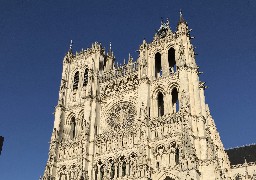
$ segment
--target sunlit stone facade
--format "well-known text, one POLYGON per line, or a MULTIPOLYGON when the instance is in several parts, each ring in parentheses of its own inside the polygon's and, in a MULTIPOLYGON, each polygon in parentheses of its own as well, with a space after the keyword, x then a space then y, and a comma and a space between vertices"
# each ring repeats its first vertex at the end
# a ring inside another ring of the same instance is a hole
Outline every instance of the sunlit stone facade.
POLYGON ((130 55, 127 61, 118 65, 116 61, 110 45, 108 52, 98 43, 93 43, 92 47, 77 53, 73 53, 71 48, 63 59, 63 69, 58 104, 55 109, 55 118, 53 131, 50 144, 49 156, 42 179, 69 180, 80 180, 84 179, 97 180, 109 179, 136 180, 200 180, 233 179, 229 161, 221 141, 204 96, 205 83, 199 80, 199 70, 195 60, 195 53, 191 40, 190 31, 186 22, 181 15, 175 32, 171 31, 168 20, 162 23, 152 42, 143 41, 138 50, 139 56, 135 61, 130 55))

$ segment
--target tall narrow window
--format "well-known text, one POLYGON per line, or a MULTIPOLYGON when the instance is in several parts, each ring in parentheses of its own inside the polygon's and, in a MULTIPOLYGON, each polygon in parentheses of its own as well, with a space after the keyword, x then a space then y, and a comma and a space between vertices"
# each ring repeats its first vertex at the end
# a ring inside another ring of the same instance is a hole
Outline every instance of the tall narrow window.
POLYGON ((179 103, 178 96, 178 92, 176 88, 173 89, 171 95, 172 93, 172 100, 173 112, 178 112, 179 110, 179 103))
POLYGON ((95 180, 97 180, 98 174, 98 166, 96 164, 95 169, 95 180))
POLYGON ((157 78, 161 76, 162 74, 161 58, 161 55, 159 52, 155 54, 155 77, 157 78))
POLYGON ((163 95, 160 91, 158 94, 157 102, 158 100, 157 104, 158 102, 158 117, 165 115, 164 114, 164 102, 163 95))
POLYGON ((175 161, 177 165, 179 162, 179 150, 178 147, 175 151, 175 161))
POLYGON ((83 86, 86 86, 88 83, 88 68, 86 68, 84 74, 84 79, 83 86))
POLYGON ((78 89, 79 77, 79 72, 77 71, 74 76, 73 89, 74 90, 78 89))
POLYGON ((126 174, 126 164, 125 160, 122 164, 122 176, 125 176, 126 174))
POLYGON ((111 169, 110 178, 113 179, 115 174, 115 167, 114 162, 112 162, 111 169))
POLYGON ((100 168, 100 180, 103 180, 104 174, 104 168, 103 164, 100 168))
POLYGON ((75 137, 76 130, 76 126, 75 117, 72 117, 70 124, 71 126, 70 135, 71 139, 74 139, 75 137))
POLYGON ((175 56, 175 52, 174 48, 170 48, 168 51, 168 57, 169 69, 170 73, 174 73, 176 70, 176 65, 175 56))

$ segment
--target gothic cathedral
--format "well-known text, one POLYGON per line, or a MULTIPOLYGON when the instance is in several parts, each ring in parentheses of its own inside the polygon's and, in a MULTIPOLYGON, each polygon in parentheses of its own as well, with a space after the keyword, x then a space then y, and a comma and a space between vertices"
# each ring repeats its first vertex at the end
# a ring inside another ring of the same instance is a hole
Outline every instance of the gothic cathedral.
POLYGON ((176 32, 172 32, 169 26, 169 21, 161 22, 161 26, 154 36, 152 42, 143 41, 138 50, 139 54, 136 61, 130 55, 127 61, 120 64, 115 63, 115 57, 111 48, 106 52, 99 42, 92 43, 92 47, 77 53, 72 53, 72 46, 63 60, 63 69, 58 103, 55 109, 55 117, 53 131, 51 136, 49 156, 42 180, 167 180, 219 180, 232 179, 230 162, 222 143, 204 96, 205 83, 199 80, 199 71, 195 59, 195 53, 187 23, 181 13, 176 32))

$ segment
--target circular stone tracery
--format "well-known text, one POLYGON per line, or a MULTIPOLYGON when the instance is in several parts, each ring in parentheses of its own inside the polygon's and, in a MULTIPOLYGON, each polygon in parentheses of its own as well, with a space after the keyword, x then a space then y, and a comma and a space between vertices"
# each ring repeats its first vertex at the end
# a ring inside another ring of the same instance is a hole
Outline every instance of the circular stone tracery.
POLYGON ((117 129, 129 127, 133 124, 136 114, 136 109, 134 105, 132 103, 128 102, 122 102, 120 103, 115 105, 111 108, 109 113, 108 115, 107 122, 112 128, 117 129))

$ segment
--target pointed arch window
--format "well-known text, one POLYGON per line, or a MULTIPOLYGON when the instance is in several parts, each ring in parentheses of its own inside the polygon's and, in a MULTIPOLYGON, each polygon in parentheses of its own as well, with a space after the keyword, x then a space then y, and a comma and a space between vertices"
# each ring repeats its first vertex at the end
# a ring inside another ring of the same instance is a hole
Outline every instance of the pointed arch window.
POLYGON ((159 91, 157 98, 157 103, 158 107, 157 105, 158 111, 158 117, 165 115, 164 114, 164 98, 162 93, 160 92, 159 91))
POLYGON ((110 178, 113 179, 114 179, 115 171, 115 167, 114 162, 110 163, 112 164, 111 167, 110 178))
POLYGON ((100 180, 103 180, 104 174, 104 168, 103 164, 100 168, 100 180))
POLYGON ((70 124, 71 127, 70 132, 70 138, 73 139, 75 138, 76 132, 76 126, 75 117, 72 117, 70 124))
POLYGON ((79 72, 77 71, 74 76, 73 86, 73 90, 74 90, 78 89, 79 77, 79 72))
POLYGON ((157 78, 162 76, 162 72, 161 59, 161 55, 158 51, 155 55, 155 77, 157 78))
POLYGON ((174 73, 176 70, 176 66, 175 53, 175 49, 174 48, 170 48, 168 51, 168 56, 169 70, 170 73, 174 73))
POLYGON ((176 88, 175 87, 172 91, 171 96, 172 94, 172 103, 173 111, 174 113, 179 111, 179 103, 178 96, 178 92, 176 88))
POLYGON ((122 176, 125 176, 126 174, 126 164, 125 160, 122 164, 122 176))
POLYGON ((179 151, 178 147, 175 151, 175 160, 176 164, 179 164, 179 151))
POLYGON ((97 180, 98 174, 98 167, 99 166, 95 165, 95 180, 97 180))
POLYGON ((87 86, 88 82, 88 68, 86 68, 84 74, 84 79, 83 86, 87 86))

